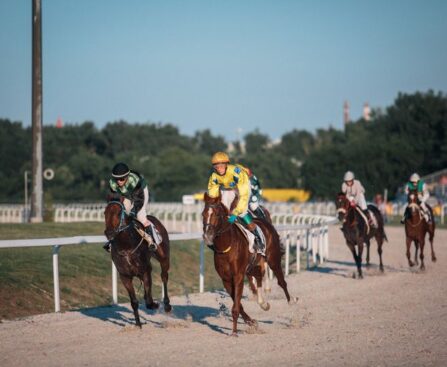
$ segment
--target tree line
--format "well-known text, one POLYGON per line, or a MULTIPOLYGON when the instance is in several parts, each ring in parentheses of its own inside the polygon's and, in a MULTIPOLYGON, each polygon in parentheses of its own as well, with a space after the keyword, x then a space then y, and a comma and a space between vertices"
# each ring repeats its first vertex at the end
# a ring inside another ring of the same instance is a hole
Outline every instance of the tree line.
MULTIPOLYGON (((392 105, 383 110, 373 110, 370 121, 361 120, 353 121, 342 130, 331 128, 317 130, 313 133, 298 129, 285 133, 276 144, 269 137, 256 129, 244 136, 243 143, 233 142, 234 149, 230 154, 234 161, 239 162, 251 168, 260 179, 264 187, 281 188, 304 188, 310 190, 314 199, 332 199, 339 190, 344 172, 351 169, 366 187, 368 199, 387 188, 392 197, 412 172, 416 171, 422 175, 447 167, 447 98, 444 93, 430 91, 423 93, 399 94, 392 105)), ((110 122, 99 130, 93 122, 67 125, 62 128, 43 125, 43 146, 44 168, 50 167, 56 172, 53 180, 44 182, 45 197, 57 202, 82 202, 103 200, 107 192, 111 168, 118 161, 126 162, 131 168, 142 173, 147 179, 153 201, 179 201, 182 195, 204 190, 211 170, 210 157, 217 150, 227 150, 228 143, 222 136, 213 134, 209 129, 196 132, 193 136, 182 135, 173 124, 147 123, 131 124, 125 121, 110 122)), ((2 185, 0 192, 0 202, 22 202, 24 194, 24 170, 31 171, 32 140, 30 127, 24 127, 21 123, 0 118, 0 178, 2 185)))

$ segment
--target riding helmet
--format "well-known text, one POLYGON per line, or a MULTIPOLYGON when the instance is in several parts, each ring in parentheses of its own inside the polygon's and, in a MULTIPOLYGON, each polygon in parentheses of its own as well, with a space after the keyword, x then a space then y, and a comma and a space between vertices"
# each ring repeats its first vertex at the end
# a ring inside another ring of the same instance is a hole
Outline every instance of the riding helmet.
POLYGON ((129 168, 125 163, 119 162, 121 163, 117 163, 113 168, 112 172, 112 176, 115 178, 124 178, 128 176, 130 172, 129 168))
POLYGON ((420 176, 416 173, 413 173, 410 178, 409 181, 412 182, 418 182, 420 180, 420 176))
POLYGON ((214 166, 214 164, 223 163, 229 163, 230 161, 229 156, 224 152, 216 152, 212 157, 211 162, 214 166))
POLYGON ((351 171, 347 171, 344 176, 344 181, 350 181, 354 180, 355 176, 353 172, 351 171))

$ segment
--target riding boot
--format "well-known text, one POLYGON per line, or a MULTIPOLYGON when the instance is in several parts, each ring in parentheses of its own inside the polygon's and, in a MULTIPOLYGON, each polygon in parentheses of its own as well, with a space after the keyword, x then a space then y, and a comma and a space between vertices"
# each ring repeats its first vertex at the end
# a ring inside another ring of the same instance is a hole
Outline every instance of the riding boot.
POLYGON ((254 213, 257 218, 265 220, 266 219, 264 213, 260 207, 258 207, 254 212, 254 213))
POLYGON ((107 241, 103 246, 103 249, 108 252, 110 253, 111 251, 111 241, 107 241))
POLYGON ((257 253, 259 253, 264 256, 265 256, 265 244, 264 244, 258 231, 258 226, 254 223, 253 222, 249 224, 248 223, 247 228, 255 237, 254 249, 255 249, 257 253))
POLYGON ((156 250, 157 246, 157 244, 155 243, 151 225, 148 226, 144 228, 146 235, 145 238, 144 238, 148 244, 148 246, 149 250, 153 251, 156 250))
POLYGON ((368 223, 370 227, 375 228, 376 228, 376 226, 375 222, 372 217, 372 213, 367 209, 365 210, 363 210, 363 212, 366 216, 367 220, 368 218, 368 223))

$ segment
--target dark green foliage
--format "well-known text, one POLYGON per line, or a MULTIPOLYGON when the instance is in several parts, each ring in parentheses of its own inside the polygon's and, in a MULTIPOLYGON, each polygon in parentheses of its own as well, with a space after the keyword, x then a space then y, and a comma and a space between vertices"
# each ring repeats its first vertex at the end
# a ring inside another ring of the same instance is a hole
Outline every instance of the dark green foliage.
MULTIPOLYGON (((234 144, 236 150, 230 153, 233 162, 245 164, 255 172, 264 187, 281 188, 305 187, 312 192, 313 198, 332 199, 339 190, 345 170, 352 170, 365 186, 368 199, 387 188, 392 196, 414 170, 424 175, 447 167, 447 97, 443 94, 430 91, 426 93, 399 94, 394 104, 382 112, 378 110, 373 111, 371 121, 359 120, 347 126, 345 131, 330 129, 318 129, 315 134, 295 129, 283 135, 279 144, 273 144, 268 136, 256 130, 245 135, 245 151, 239 143, 234 144)), ((106 195, 110 171, 116 162, 123 161, 146 177, 151 193, 151 200, 162 201, 179 201, 182 195, 205 190, 210 170, 210 157, 215 151, 227 150, 223 136, 216 136, 208 129, 199 131, 192 137, 182 135, 176 127, 170 124, 143 123, 131 124, 124 121, 110 123, 98 131, 92 122, 58 128, 43 126, 44 168, 52 167, 56 173, 53 181, 44 181, 45 191, 54 202, 91 201, 103 200, 106 195)), ((3 185, 0 191, 0 202, 21 202, 23 198, 23 175, 25 170, 31 170, 31 128, 25 128, 18 122, 0 119, 0 179, 3 185)))

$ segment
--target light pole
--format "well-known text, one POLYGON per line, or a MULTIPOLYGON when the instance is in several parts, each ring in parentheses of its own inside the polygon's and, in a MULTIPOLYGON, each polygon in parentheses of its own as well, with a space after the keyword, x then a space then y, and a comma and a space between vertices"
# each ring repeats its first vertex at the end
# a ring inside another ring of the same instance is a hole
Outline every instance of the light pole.
POLYGON ((32 158, 32 186, 31 211, 30 222, 43 222, 43 199, 42 154, 42 38, 41 15, 41 0, 32 0, 32 91, 32 145, 33 149, 32 158))
POLYGON ((24 221, 25 223, 28 222, 29 217, 28 206, 28 182, 29 180, 28 175, 29 171, 27 170, 25 170, 24 175, 24 221))

